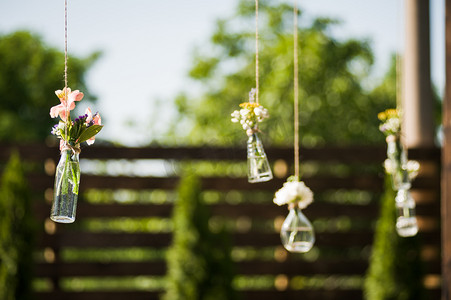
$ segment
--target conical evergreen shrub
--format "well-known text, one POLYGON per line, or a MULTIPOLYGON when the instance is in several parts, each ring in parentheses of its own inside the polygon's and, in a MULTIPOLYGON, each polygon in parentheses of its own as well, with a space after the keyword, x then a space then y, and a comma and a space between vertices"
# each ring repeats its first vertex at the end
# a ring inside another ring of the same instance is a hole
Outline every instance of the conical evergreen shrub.
POLYGON ((31 271, 33 262, 32 257, 34 235, 33 232, 31 208, 31 200, 27 186, 21 162, 18 154, 14 152, 4 170, 0 184, 0 299, 5 300, 25 300, 31 298, 31 286, 32 276, 31 271))
POLYGON ((182 178, 178 190, 178 197, 174 206, 173 217, 173 241, 167 254, 167 286, 166 291, 162 298, 164 300, 230 300, 237 299, 236 294, 232 286, 233 274, 233 265, 230 255, 231 248, 228 235, 224 230, 219 233, 213 233, 209 228, 209 220, 210 216, 207 207, 201 200, 201 182, 195 175, 189 175, 182 178))
POLYGON ((419 300, 424 299, 424 290, 422 282, 423 274, 421 263, 419 237, 399 237, 396 231, 396 220, 395 191, 393 190, 390 178, 386 175, 385 184, 385 191, 381 199, 381 205, 380 216, 376 226, 372 253, 370 259, 370 264, 366 276, 364 286, 364 295, 366 300, 419 300))

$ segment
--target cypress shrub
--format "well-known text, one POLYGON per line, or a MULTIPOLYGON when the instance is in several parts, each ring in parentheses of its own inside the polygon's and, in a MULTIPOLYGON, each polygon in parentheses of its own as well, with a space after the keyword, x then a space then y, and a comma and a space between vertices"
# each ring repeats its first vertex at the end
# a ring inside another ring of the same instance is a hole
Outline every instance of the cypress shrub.
POLYGON ((422 282, 423 274, 420 255, 420 245, 418 236, 410 237, 399 237, 396 231, 396 213, 395 198, 396 194, 392 187, 390 178, 386 175, 385 182, 385 191, 381 199, 381 205, 380 216, 376 226, 372 252, 370 259, 370 264, 366 276, 364 286, 364 291, 365 299, 370 300, 417 300, 424 299, 424 290, 422 282))
POLYGON ((231 248, 228 234, 223 230, 218 233, 213 233, 209 228, 209 213, 207 207, 201 200, 201 184, 199 179, 193 175, 183 177, 178 188, 178 197, 174 206, 173 217, 173 241, 167 254, 167 287, 162 299, 167 300, 227 300, 236 299, 236 294, 232 287, 233 273, 230 252, 231 248))
POLYGON ((18 153, 13 153, 5 168, 1 179, 0 192, 0 299, 5 300, 25 300, 31 298, 31 286, 32 276, 31 272, 33 261, 32 262, 33 238, 31 204, 31 200, 24 173, 18 153))

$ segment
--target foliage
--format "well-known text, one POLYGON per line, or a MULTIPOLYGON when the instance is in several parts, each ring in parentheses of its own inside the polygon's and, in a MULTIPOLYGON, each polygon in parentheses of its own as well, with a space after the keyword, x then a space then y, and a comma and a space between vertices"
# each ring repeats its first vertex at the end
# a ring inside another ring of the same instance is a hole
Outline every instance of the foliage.
POLYGON ((411 300, 424 299, 422 280, 423 275, 420 257, 420 250, 418 236, 406 238, 399 237, 395 228, 396 218, 395 193, 392 188, 389 176, 387 174, 385 182, 385 192, 381 200, 381 215, 378 221, 375 234, 372 253, 370 260, 370 265, 366 275, 364 287, 365 299, 372 300, 384 300, 388 299, 405 300, 411 300))
MULTIPOLYGON (((384 141, 378 131, 377 112, 394 105, 395 94, 390 91, 388 98, 385 87, 381 89, 381 94, 369 92, 363 88, 363 81, 367 79, 373 59, 369 44, 364 41, 334 39, 329 32, 337 22, 326 18, 317 18, 299 30, 300 96, 300 121, 301 143, 306 146, 321 145, 325 143, 339 144, 374 143, 384 141)), ((209 47, 205 46, 196 54, 189 76, 201 85, 203 93, 199 98, 195 99, 181 93, 176 100, 180 118, 179 122, 174 122, 173 134, 187 132, 187 121, 191 122, 192 127, 188 134, 190 143, 200 143, 233 144, 243 139, 241 132, 229 124, 229 115, 238 104, 245 101, 248 89, 255 86, 255 2, 242 0, 238 4, 237 13, 232 18, 218 21, 209 47)), ((260 45, 259 49, 260 103, 268 109, 270 117, 261 128, 269 140, 275 144, 284 145, 291 142, 293 131, 293 11, 290 5, 282 3, 275 4, 271 1, 261 1, 259 9, 260 45)), ((300 25, 309 23, 307 18, 301 12, 300 25)), ((386 79, 392 81, 393 77, 386 79)))
POLYGON ((33 236, 31 210, 31 199, 29 195, 20 159, 18 154, 14 153, 11 157, 5 169, 1 180, 0 195, 0 287, 0 299, 5 300, 21 300, 30 298, 31 286, 32 246, 33 236))
MULTIPOLYGON (((53 91, 57 90, 63 83, 64 54, 57 50, 46 46, 40 37, 27 32, 17 32, 6 35, 0 35, 0 141, 42 140, 49 136, 53 123, 48 117, 47 113, 54 102, 53 91)), ((83 90, 87 90, 85 82, 85 73, 97 58, 100 53, 95 53, 84 59, 69 56, 69 83, 83 90)), ((96 100, 91 96, 87 95, 90 100, 96 100)))
POLYGON ((205 205, 200 198, 201 187, 199 178, 192 175, 183 178, 178 189, 178 197, 173 214, 174 229, 172 245, 168 251, 167 258, 168 271, 167 290, 162 299, 169 300, 214 300, 237 299, 232 285, 233 275, 229 244, 227 234, 223 231, 216 233, 211 232, 209 228, 209 214, 205 205))

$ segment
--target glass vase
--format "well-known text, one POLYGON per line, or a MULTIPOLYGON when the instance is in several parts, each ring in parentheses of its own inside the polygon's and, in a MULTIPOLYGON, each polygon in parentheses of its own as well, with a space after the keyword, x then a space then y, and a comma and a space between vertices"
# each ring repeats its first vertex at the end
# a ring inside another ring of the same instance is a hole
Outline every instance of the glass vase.
POLYGON ((387 156, 390 161, 391 168, 392 168, 391 172, 392 184, 394 190, 409 189, 411 185, 408 175, 407 168, 407 155, 406 151, 402 145, 399 137, 393 135, 387 136, 387 156))
POLYGON ((288 215, 282 225, 280 234, 282 243, 287 250, 291 252, 297 252, 304 253, 309 251, 313 246, 315 241, 315 237, 313 227, 310 222, 305 216, 302 212, 300 208, 296 207, 290 207, 288 215))
POLYGON ((79 152, 67 149, 61 152, 61 157, 56 169, 54 188, 54 197, 52 205, 50 218, 55 222, 64 223, 71 223, 75 221, 77 202, 78 198, 80 177, 79 152))
POLYGON ((406 237, 413 236, 417 234, 418 230, 418 226, 416 218, 415 207, 415 202, 410 193, 408 189, 402 189, 397 192, 396 201, 397 218, 396 223, 396 229, 399 236, 406 237))
POLYGON ((273 177, 271 169, 260 138, 257 132, 253 132, 249 137, 247 143, 247 154, 248 176, 248 181, 251 183, 263 182, 271 180, 273 177))

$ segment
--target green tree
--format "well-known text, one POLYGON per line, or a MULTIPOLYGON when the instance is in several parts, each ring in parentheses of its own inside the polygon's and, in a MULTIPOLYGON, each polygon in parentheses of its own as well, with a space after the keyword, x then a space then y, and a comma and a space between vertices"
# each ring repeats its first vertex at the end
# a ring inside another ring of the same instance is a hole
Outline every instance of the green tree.
POLYGON ((193 175, 182 177, 178 190, 178 196, 173 213, 173 242, 167 254, 168 273, 167 286, 163 299, 168 300, 222 300, 237 299, 235 292, 232 287, 233 272, 232 268, 233 264, 230 255, 231 247, 226 232, 213 233, 209 228, 209 214, 206 206, 201 199, 201 184, 199 179, 193 175))
POLYGON ((370 300, 417 300, 424 299, 424 289, 422 283, 423 272, 421 263, 419 242, 417 237, 411 237, 407 238, 399 237, 395 228, 396 218, 395 193, 392 188, 390 178, 386 175, 385 186, 385 192, 381 199, 381 213, 376 228, 372 253, 370 260, 370 265, 365 278, 364 291, 365 299, 370 300))
MULTIPOLYGON (((64 88, 64 53, 45 45, 41 38, 28 32, 16 32, 6 35, 0 35, 0 141, 42 140, 50 135, 51 126, 56 122, 49 117, 50 107, 58 104, 58 100, 53 91, 64 88)), ((85 81, 85 73, 100 54, 95 53, 84 59, 69 56, 69 86, 83 91, 91 101, 95 99, 89 93, 85 81)))
POLYGON ((33 237, 33 223, 31 209, 31 199, 24 175, 21 162, 18 154, 14 153, 11 157, 5 169, 1 179, 0 194, 0 287, 0 299, 5 300, 23 300, 30 299, 32 273, 31 275, 32 261, 33 237))
MULTIPOLYGON (((383 108, 394 105, 394 98, 369 97, 369 92, 362 87, 362 82, 367 79, 373 60, 371 49, 367 41, 347 40, 337 40, 331 36, 330 31, 337 22, 326 18, 317 18, 299 29, 300 95, 300 119, 301 141, 304 146, 322 145, 327 142, 332 144, 373 143, 382 142, 383 138, 378 131, 377 113, 383 108)), ((197 99, 181 93, 176 99, 180 120, 175 123, 172 133, 187 133, 187 124, 192 125, 188 135, 190 143, 202 143, 233 144, 246 138, 239 125, 230 123, 230 113, 238 107, 239 103, 247 101, 248 92, 255 86, 255 10, 254 1, 240 0, 236 15, 229 19, 217 21, 215 32, 211 38, 211 45, 205 46, 194 55, 194 63, 189 76, 203 88, 203 93, 197 99)), ((293 8, 289 5, 262 0, 259 7, 260 17, 259 27, 260 35, 259 67, 260 71, 260 103, 268 109, 271 116, 260 127, 269 141, 278 145, 291 143, 293 126, 293 8)), ((300 25, 308 23, 300 12, 300 25)))

